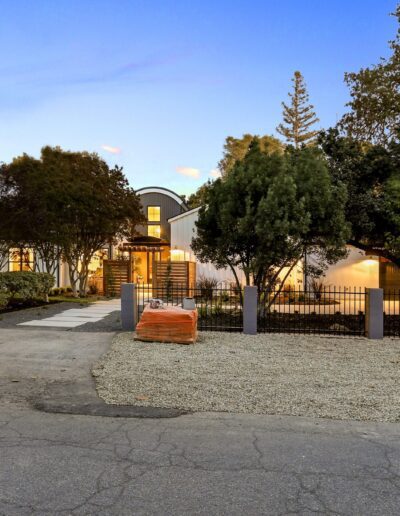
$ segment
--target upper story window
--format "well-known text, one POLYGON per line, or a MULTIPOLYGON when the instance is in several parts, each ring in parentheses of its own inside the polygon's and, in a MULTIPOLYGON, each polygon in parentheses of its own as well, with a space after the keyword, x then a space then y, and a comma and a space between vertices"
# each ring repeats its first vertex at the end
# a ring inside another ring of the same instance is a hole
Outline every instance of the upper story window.
POLYGON ((160 238, 161 234, 161 226, 159 225, 150 225, 147 227, 148 231, 148 236, 150 236, 160 238))
POLYGON ((159 222, 160 220, 160 206, 148 206, 147 209, 147 218, 149 222, 159 222))

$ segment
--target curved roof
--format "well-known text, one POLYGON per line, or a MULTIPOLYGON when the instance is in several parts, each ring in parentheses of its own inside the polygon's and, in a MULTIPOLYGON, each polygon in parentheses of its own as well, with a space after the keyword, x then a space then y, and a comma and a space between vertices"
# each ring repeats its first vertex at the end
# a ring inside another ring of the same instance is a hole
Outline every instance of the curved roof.
POLYGON ((149 186, 151 187, 146 187, 136 190, 137 194, 141 195, 149 193, 157 193, 166 195, 173 199, 184 208, 187 209, 187 207, 185 203, 181 197, 173 191, 163 187, 149 186))

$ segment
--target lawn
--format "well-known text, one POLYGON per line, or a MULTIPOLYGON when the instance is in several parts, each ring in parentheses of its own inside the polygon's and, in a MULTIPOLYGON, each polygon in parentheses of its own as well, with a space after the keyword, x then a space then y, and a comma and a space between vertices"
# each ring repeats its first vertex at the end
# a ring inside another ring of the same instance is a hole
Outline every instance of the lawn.
POLYGON ((274 414, 375 421, 400 421, 400 339, 374 341, 359 337, 349 338, 278 334, 260 334, 255 336, 218 332, 201 332, 198 343, 190 346, 134 341, 133 334, 123 333, 116 336, 111 349, 94 367, 93 374, 96 378, 98 395, 108 403, 179 408, 196 411, 221 411, 258 414, 274 414))

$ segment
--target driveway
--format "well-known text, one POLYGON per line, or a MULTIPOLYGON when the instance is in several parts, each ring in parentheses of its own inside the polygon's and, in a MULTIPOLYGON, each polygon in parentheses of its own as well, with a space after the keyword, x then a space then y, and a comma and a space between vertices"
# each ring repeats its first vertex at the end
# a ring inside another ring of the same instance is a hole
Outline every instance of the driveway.
POLYGON ((24 403, 28 399, 33 399, 52 387, 59 386, 59 390, 65 390, 73 386, 76 394, 79 390, 83 396, 92 396, 94 392, 94 384, 90 372, 91 365, 109 348, 114 333, 101 332, 97 333, 89 332, 77 332, 43 329, 35 329, 24 327, 24 329, 0 329, 0 402, 13 402, 24 403))

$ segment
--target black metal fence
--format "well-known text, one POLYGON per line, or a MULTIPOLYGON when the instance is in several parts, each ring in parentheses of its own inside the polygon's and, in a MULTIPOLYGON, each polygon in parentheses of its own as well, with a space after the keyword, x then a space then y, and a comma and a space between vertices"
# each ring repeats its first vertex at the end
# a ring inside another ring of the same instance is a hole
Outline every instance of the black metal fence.
POLYGON ((384 295, 384 336, 400 337, 400 290, 386 290, 385 288, 384 295))
POLYGON ((243 314, 242 305, 240 301, 240 293, 235 289, 231 287, 225 288, 189 288, 182 286, 172 285, 168 287, 160 287, 156 288, 146 285, 136 285, 139 318, 148 301, 153 298, 159 299, 163 301, 164 305, 171 305, 178 306, 182 305, 183 299, 189 297, 194 299, 196 307, 198 311, 198 330, 209 331, 218 331, 239 332, 243 330, 243 314))
POLYGON ((266 290, 259 296, 258 321, 258 332, 277 332, 311 334, 365 335, 365 302, 366 296, 365 289, 347 288, 322 288, 317 291, 308 291, 292 287, 279 290, 266 290))

